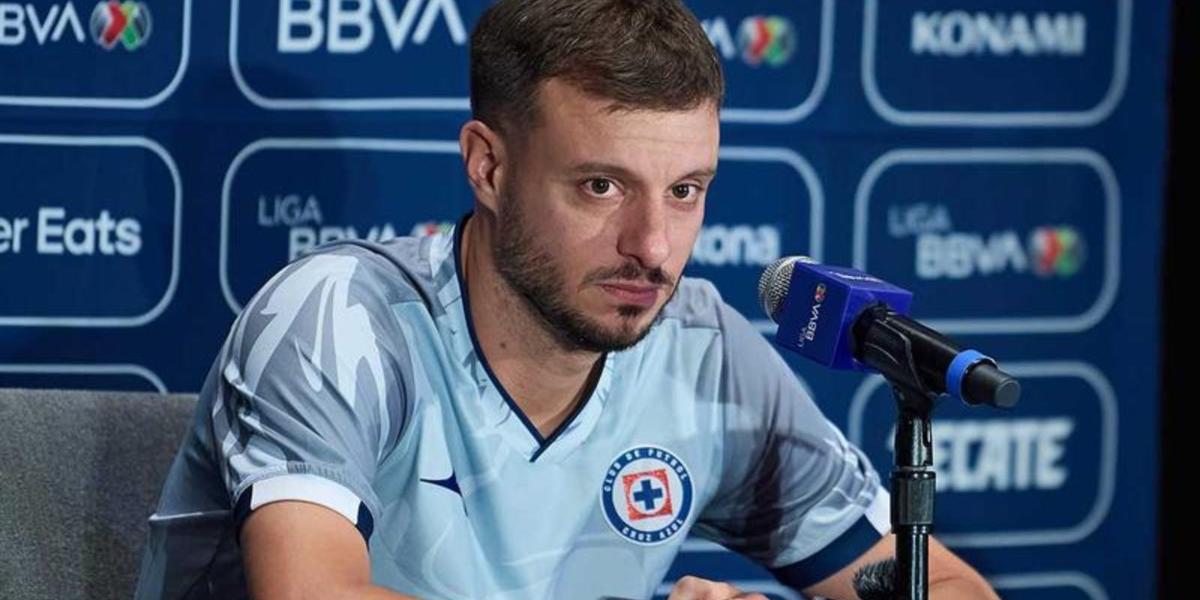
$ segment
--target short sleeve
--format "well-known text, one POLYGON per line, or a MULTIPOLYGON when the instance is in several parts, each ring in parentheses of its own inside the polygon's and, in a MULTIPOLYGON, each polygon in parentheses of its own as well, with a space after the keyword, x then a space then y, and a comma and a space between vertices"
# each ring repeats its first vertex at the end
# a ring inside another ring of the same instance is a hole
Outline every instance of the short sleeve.
POLYGON ((723 421, 721 483, 699 519, 695 532, 776 570, 788 571, 787 583, 801 587, 822 580, 858 557, 890 530, 889 499, 868 459, 824 416, 781 356, 746 319, 722 302, 718 310, 724 346, 720 389, 723 421))
POLYGON ((380 504, 372 485, 381 456, 396 443, 412 413, 410 357, 401 330, 392 317, 388 288, 389 266, 356 246, 311 255, 289 265, 264 286, 239 316, 220 355, 211 420, 220 470, 239 524, 255 509, 275 501, 294 500, 320 504, 344 516, 369 540, 380 504))

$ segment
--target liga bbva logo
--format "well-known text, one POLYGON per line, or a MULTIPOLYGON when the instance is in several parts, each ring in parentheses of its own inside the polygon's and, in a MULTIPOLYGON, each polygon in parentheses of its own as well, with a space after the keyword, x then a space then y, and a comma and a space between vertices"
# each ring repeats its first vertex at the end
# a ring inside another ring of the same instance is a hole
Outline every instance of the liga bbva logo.
POLYGON ((873 163, 861 182, 856 199, 855 236, 855 266, 912 290, 919 299, 918 315, 956 333, 1037 333, 1078 331, 1095 326, 1111 307, 1119 276, 1120 193, 1109 163, 1092 151, 1076 149, 996 149, 924 150, 891 151, 873 163))
POLYGON ((173 1, 102 0, 93 4, 80 2, 30 3, 0 2, 0 72, 22 72, 22 78, 0 78, 0 105, 55 106, 113 108, 148 108, 159 104, 171 95, 181 80, 187 65, 191 0, 173 1))
MULTIPOLYGON (((64 42, 85 43, 84 31, 79 12, 71 1, 63 4, 52 4, 40 10, 35 4, 0 3, 0 46, 20 46, 28 43, 40 46, 64 42)), ((119 43, 128 51, 140 49, 148 40, 151 28, 151 11, 145 3, 132 1, 102 0, 90 12, 89 26, 92 42, 107 50, 111 50, 119 43)))
POLYGON ((456 142, 367 139, 273 139, 254 142, 241 151, 227 171, 222 196, 220 254, 220 281, 227 303, 236 313, 272 273, 318 246, 347 239, 361 239, 380 243, 405 235, 425 236, 449 232, 456 220, 472 205, 468 187, 444 185, 461 178, 461 165, 456 142))

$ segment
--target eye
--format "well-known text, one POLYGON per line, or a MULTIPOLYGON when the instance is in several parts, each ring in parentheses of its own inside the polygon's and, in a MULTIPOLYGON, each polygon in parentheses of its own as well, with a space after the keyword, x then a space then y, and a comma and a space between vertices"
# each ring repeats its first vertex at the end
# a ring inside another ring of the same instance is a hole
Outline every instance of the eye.
POLYGON ((699 186, 692 184, 679 184, 672 187, 671 192, 674 197, 681 200, 693 199, 699 194, 700 190, 699 186))
POLYGON ((617 191, 615 184, 612 180, 604 178, 592 178, 583 183, 586 192, 593 196, 604 198, 612 197, 617 191))

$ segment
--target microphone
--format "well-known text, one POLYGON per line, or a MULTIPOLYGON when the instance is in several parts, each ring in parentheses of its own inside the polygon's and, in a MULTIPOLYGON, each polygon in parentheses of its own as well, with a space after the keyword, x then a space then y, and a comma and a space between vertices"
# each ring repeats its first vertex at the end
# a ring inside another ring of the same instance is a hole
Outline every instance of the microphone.
POLYGON ((896 599, 895 590, 895 580, 896 560, 890 558, 882 561, 868 564, 855 573, 852 582, 853 589, 861 600, 892 600, 896 599))
POLYGON ((1018 381, 998 368, 995 360, 974 350, 962 348, 952 340, 906 316, 913 298, 912 293, 868 274, 852 269, 818 264, 808 257, 792 256, 777 260, 765 269, 759 281, 759 298, 764 311, 778 326, 776 343, 831 368, 881 372, 892 381, 903 382, 916 389, 954 396, 969 404, 1011 408, 1019 400, 1020 388, 1018 381))

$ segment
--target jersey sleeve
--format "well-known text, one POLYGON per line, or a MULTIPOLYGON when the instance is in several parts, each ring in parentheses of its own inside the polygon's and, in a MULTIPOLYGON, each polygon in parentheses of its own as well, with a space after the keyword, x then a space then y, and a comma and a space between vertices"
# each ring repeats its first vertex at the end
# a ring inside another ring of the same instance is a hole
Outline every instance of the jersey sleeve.
POLYGON ((723 422, 722 475, 717 491, 701 515, 694 532, 760 562, 791 586, 801 588, 820 581, 856 559, 890 530, 889 497, 867 458, 822 413, 782 357, 743 316, 721 302, 718 311, 723 340, 720 402, 723 422))
POLYGON ((220 356, 211 420, 218 464, 239 526, 253 510, 272 502, 290 500, 315 503, 337 512, 353 523, 368 541, 381 506, 372 485, 381 456, 396 444, 413 411, 410 356, 400 328, 391 315, 387 278, 396 276, 383 261, 354 246, 311 255, 287 266, 251 300, 235 323, 220 356))

